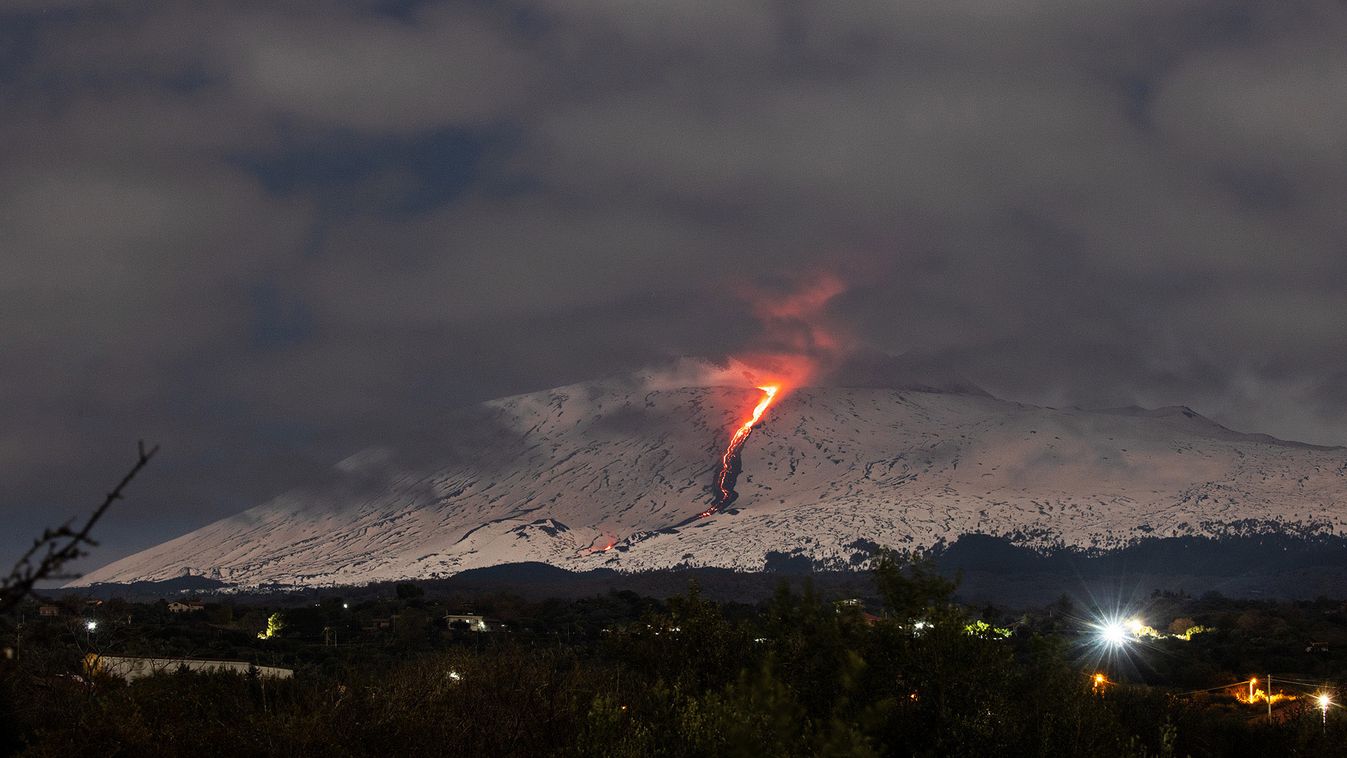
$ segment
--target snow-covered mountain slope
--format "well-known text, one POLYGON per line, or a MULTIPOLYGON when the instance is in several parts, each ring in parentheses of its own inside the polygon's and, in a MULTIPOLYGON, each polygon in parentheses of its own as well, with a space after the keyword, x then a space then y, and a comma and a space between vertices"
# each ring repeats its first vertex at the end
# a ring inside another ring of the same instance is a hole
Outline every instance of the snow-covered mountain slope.
POLYGON ((972 532, 1012 537, 1020 543, 1110 548, 1147 536, 1214 534, 1273 528, 1343 533, 1347 528, 1347 452, 1236 433, 1183 408, 1086 411, 1032 407, 978 395, 860 388, 805 388, 790 393, 772 407, 743 450, 738 499, 727 512, 696 519, 711 499, 717 460, 729 433, 761 396, 755 389, 693 388, 653 391, 617 379, 500 399, 446 421, 442 444, 417 452, 418 463, 370 450, 338 464, 329 482, 293 492, 92 572, 79 584, 164 579, 192 572, 244 585, 349 583, 448 575, 465 569, 518 561, 540 561, 577 570, 602 566, 638 571, 685 564, 760 569, 769 553, 805 554, 819 561, 847 564, 868 544, 921 547, 972 532))

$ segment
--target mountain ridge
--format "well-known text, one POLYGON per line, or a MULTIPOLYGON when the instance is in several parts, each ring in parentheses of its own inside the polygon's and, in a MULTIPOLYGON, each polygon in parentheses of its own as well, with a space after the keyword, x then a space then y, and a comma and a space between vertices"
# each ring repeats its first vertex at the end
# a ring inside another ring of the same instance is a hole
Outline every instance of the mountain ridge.
POLYGON ((1041 408, 977 394, 855 387, 799 388, 773 406, 744 447, 739 500, 722 515, 695 518, 711 499, 717 458, 733 425, 760 395, 749 387, 690 387, 650 390, 631 380, 582 383, 488 401, 458 415, 439 441, 409 457, 383 450, 361 451, 336 465, 331 480, 292 492, 91 572, 78 583, 162 580, 188 573, 249 586, 270 583, 321 585, 443 576, 499 564, 536 561, 577 571, 603 567, 629 572, 689 565, 761 570, 770 555, 804 556, 820 565, 848 565, 867 543, 919 548, 982 532, 1031 547, 1119 548, 1147 536, 1186 536, 1274 528, 1338 534, 1347 526, 1347 457, 1342 450, 1235 432, 1193 413, 1130 413, 1041 408))

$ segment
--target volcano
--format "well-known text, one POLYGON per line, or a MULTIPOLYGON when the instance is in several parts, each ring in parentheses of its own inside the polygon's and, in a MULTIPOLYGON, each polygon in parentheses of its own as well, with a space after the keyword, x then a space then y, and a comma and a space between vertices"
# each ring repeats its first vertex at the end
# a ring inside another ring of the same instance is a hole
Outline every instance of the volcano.
POLYGON ((874 544, 921 549, 971 533, 998 536, 1039 550, 1065 546, 1107 551, 1150 537, 1231 534, 1270 530, 1342 534, 1347 522, 1347 451, 1234 432, 1186 408, 1085 410, 1038 407, 1004 401, 973 390, 943 391, 936 387, 801 387, 776 402, 739 450, 738 499, 709 517, 696 518, 717 500, 717 476, 729 433, 763 395, 759 389, 727 387, 652 388, 639 377, 622 377, 494 400, 444 418, 434 442, 409 454, 370 449, 336 464, 329 477, 91 572, 76 584, 117 583, 201 575, 240 585, 326 585, 447 576, 472 568, 532 560, 575 570, 608 567, 630 572, 692 565, 760 570, 772 555, 805 556, 819 566, 852 567, 874 544))

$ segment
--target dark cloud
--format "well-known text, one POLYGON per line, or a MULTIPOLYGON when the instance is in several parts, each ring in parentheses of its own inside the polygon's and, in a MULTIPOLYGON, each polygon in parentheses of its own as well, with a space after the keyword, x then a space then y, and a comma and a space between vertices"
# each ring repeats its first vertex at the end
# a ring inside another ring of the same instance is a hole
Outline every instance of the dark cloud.
POLYGON ((1339 2, 964 0, 935 3, 720 1, 635 5, 617 0, 177 3, 21 0, 0 12, 0 505, 7 553, 41 526, 84 510, 118 472, 139 436, 163 442, 166 450, 106 531, 105 561, 306 483, 362 447, 435 450, 433 418, 474 401, 634 369, 681 354, 722 358, 754 349, 764 337, 738 292, 807 273, 832 273, 851 284, 826 314, 866 349, 918 355, 926 374, 958 376, 1007 398, 1057 405, 1188 405, 1231 427, 1321 443, 1347 443, 1347 218, 1340 210, 1347 191, 1347 12, 1339 2))

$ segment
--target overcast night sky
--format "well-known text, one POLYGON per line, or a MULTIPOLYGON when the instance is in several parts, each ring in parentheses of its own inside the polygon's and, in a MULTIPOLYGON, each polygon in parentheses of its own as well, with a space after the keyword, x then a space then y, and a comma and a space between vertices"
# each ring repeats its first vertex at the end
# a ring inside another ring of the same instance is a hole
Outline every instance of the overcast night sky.
POLYGON ((43 527, 89 510, 132 460, 138 437, 163 444, 162 454, 103 525, 96 565, 254 505, 368 445, 414 446, 446 411, 477 401, 632 370, 676 355, 721 359, 754 346, 759 329, 735 292, 807 273, 827 273, 848 283, 827 314, 869 349, 917 354, 1008 399, 1055 406, 1188 405, 1232 428, 1333 445, 1347 439, 1347 3, 1216 0, 823 0, 396 2, 205 2, 5 0, 0 28, 0 555, 13 555, 43 527))

